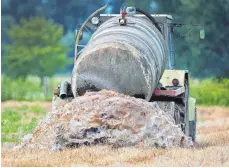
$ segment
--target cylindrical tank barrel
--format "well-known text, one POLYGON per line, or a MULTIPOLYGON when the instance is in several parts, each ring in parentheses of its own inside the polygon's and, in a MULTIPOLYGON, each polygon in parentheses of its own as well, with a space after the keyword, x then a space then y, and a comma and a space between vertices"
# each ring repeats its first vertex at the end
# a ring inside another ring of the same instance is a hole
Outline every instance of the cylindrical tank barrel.
POLYGON ((148 18, 133 16, 126 17, 128 24, 125 26, 120 26, 118 21, 120 17, 115 17, 108 20, 99 27, 93 35, 74 65, 72 76, 72 90, 74 95, 82 95, 88 90, 93 90, 95 91, 103 89, 108 89, 132 96, 141 97, 149 101, 155 89, 166 66, 167 50, 167 46, 161 33, 148 18))

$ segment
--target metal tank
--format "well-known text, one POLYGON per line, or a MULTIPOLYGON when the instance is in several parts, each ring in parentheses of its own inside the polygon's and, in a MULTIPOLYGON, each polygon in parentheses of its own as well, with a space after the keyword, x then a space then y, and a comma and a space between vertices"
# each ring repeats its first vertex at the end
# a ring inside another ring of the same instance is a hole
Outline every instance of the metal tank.
POLYGON ((133 15, 133 16, 126 16, 127 24, 124 26, 120 26, 119 21, 120 17, 114 17, 108 20, 101 25, 92 36, 90 40, 79 57, 75 62, 72 75, 72 90, 75 97, 78 95, 82 95, 88 90, 92 90, 96 91, 104 89, 114 90, 124 94, 143 98, 149 101, 164 71, 168 55, 167 45, 161 33, 149 19, 145 17, 138 17, 133 15))

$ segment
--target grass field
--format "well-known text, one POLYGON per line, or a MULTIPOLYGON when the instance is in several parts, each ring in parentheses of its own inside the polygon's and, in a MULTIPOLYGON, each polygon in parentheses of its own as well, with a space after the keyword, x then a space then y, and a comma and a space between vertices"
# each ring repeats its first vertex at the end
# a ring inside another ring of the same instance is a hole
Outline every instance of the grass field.
MULTIPOLYGON (((229 108, 216 106, 214 107, 197 107, 198 115, 197 141, 194 148, 187 149, 181 148, 171 149, 167 150, 163 149, 157 149, 159 150, 134 147, 128 147, 116 149, 106 146, 83 147, 83 148, 67 150, 59 152, 53 152, 45 150, 21 150, 9 151, 10 148, 16 144, 12 143, 3 143, 2 148, 2 166, 229 166, 229 108)), ((20 119, 20 124, 21 130, 21 134, 27 133, 28 129, 22 129, 32 121, 32 118, 37 118, 36 123, 39 118, 45 115, 44 111, 48 111, 51 107, 50 103, 32 102, 26 102, 8 101, 2 103, 2 117, 11 110, 11 113, 21 113, 20 110, 24 109, 24 115, 20 119)), ((14 132, 8 132, 7 135, 11 134, 19 133, 14 130, 14 132)), ((10 125, 2 126, 2 130, 6 129, 6 127, 10 125)), ((12 142, 9 137, 5 141, 12 142)), ((32 130, 32 126, 28 128, 32 130)))
MULTIPOLYGON (((52 94, 53 89, 57 87, 62 81, 69 81, 71 80, 70 76, 56 76, 48 79, 46 93, 44 87, 45 86, 41 86, 41 81, 38 77, 34 76, 29 76, 26 80, 18 79, 12 79, 4 75, 2 77, 1 83, 3 87, 1 91, 1 100, 4 101, 8 100, 27 101, 51 101, 53 93, 52 94)), ((227 78, 219 80, 215 79, 209 79, 198 80, 194 79, 190 79, 190 95, 196 98, 199 105, 211 106, 215 105, 222 106, 229 106, 229 94, 224 94, 229 92, 229 79, 227 78)))
POLYGON ((1 125, 1 141, 2 143, 7 142, 19 142, 23 137, 25 135, 32 132, 44 115, 46 114, 47 110, 43 107, 42 106, 30 103, 25 103, 23 104, 12 101, 4 103, 3 102, 1 118, 2 116, 1 125), (14 106, 12 107, 10 106, 13 102, 14 106), (8 108, 7 106, 8 103, 8 108))

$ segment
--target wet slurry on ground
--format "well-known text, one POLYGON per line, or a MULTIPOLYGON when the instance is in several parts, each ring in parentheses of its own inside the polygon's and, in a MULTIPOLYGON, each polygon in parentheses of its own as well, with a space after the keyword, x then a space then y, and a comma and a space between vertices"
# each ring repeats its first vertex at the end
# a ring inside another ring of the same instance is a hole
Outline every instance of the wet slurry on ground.
POLYGON ((99 92, 88 92, 83 96, 76 98, 69 102, 55 109, 48 113, 44 120, 42 120, 33 133, 24 138, 24 142, 15 148, 47 148, 56 151, 67 148, 73 148, 82 146, 103 145, 110 145, 114 147, 141 146, 146 147, 160 148, 183 147, 188 147, 192 146, 191 140, 185 136, 181 129, 168 114, 162 111, 155 102, 148 102, 144 100, 131 97, 111 91, 103 90, 99 92))

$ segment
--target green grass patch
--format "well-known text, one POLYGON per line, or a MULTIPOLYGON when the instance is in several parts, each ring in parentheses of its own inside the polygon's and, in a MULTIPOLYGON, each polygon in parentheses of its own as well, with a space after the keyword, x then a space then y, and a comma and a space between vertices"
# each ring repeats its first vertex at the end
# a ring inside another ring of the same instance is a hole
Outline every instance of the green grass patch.
POLYGON ((30 107, 31 111, 32 112, 33 112, 37 114, 42 114, 46 113, 46 111, 43 107, 39 106, 32 106, 30 107))
POLYGON ((16 79, 12 79, 6 76, 7 75, 2 75, 1 82, 2 86, 1 95, 1 101, 11 100, 24 101, 51 101, 51 100, 53 96, 53 89, 57 87, 60 83, 68 78, 61 77, 57 77, 49 78, 47 95, 45 92, 44 86, 41 85, 41 81, 39 77, 31 76, 25 79, 20 78, 16 79))
MULTIPOLYGON (((40 84, 41 82, 38 77, 30 76, 26 80, 18 79, 11 79, 4 75, 2 77, 2 101, 8 100, 29 101, 51 101, 53 95, 52 90, 59 85, 63 81, 68 79, 65 77, 56 77, 50 78, 49 83, 48 95, 46 97, 44 93, 44 88, 42 88, 40 84)), ((191 80, 190 85, 190 95, 197 99, 197 104, 199 105, 212 106, 216 105, 221 106, 229 106, 229 79, 223 79, 219 80, 215 79, 205 79, 203 80, 191 80)), ((39 114, 43 111, 37 107, 33 107, 33 111, 39 114)), ((27 109, 27 107, 21 107, 22 111, 27 109)))
POLYGON ((206 79, 202 80, 191 80, 190 87, 190 93, 192 97, 196 98, 197 102, 198 105, 211 106, 217 105, 218 106, 229 106, 229 79, 220 79, 222 80, 216 79, 206 79))
POLYGON ((42 107, 38 106, 32 106, 22 105, 24 106, 17 107, 5 108, 1 114, 1 127, 2 131, 1 136, 2 134, 1 141, 2 143, 9 142, 19 142, 24 136, 25 135, 32 132, 37 125, 39 120, 43 118, 46 114, 46 110, 42 107))

